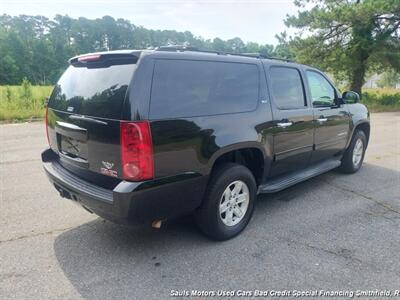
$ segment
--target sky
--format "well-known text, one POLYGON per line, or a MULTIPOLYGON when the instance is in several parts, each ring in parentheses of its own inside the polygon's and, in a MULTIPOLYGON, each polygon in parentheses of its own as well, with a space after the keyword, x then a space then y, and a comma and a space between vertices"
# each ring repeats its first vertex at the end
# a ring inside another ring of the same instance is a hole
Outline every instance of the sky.
POLYGON ((50 18, 57 14, 68 15, 75 18, 84 17, 91 19, 97 18, 107 15, 117 18, 124 18, 136 25, 140 25, 149 29, 167 29, 181 31, 190 30, 194 35, 212 39, 218 37, 225 39, 239 37, 246 42, 251 41, 263 44, 278 44, 275 35, 287 29, 283 22, 287 14, 296 14, 298 8, 293 4, 293 0, 216 0, 212 1, 200 0, 156 0, 141 1, 135 0, 41 0, 36 1, 18 0, 0 0, 0 14, 5 13, 13 16, 22 14, 31 15, 43 15, 50 18))

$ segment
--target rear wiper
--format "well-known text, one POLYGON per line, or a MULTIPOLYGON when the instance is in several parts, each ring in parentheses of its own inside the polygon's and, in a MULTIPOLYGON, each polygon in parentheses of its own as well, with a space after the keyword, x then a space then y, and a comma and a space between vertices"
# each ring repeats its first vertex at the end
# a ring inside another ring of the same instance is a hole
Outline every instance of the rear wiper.
POLYGON ((99 120, 92 118, 81 115, 70 115, 69 118, 72 119, 77 120, 81 120, 90 122, 98 124, 107 125, 108 125, 108 123, 104 121, 99 120))

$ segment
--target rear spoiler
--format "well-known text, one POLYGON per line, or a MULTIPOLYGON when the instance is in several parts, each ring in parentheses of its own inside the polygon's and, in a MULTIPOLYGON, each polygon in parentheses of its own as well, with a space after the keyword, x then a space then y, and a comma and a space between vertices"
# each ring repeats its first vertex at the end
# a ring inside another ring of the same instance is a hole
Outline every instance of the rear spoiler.
POLYGON ((103 52, 86 54, 73 57, 68 62, 72 65, 76 67, 99 68, 109 67, 109 66, 113 65, 132 64, 136 64, 140 56, 141 51, 132 51, 130 52, 103 52))

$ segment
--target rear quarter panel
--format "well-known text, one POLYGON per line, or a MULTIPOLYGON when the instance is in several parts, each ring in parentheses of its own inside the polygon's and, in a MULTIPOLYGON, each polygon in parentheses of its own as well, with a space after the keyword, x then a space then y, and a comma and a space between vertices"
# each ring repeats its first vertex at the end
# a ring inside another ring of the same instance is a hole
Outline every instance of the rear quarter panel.
MULTIPOLYGON (((196 172, 202 175, 208 175, 216 159, 225 153, 233 150, 245 148, 257 148, 263 153, 264 157, 271 157, 271 143, 269 130, 272 125, 264 120, 270 119, 270 109, 265 110, 261 109, 254 112, 191 118, 172 120, 160 120, 151 122, 154 151, 155 174, 160 177, 173 175, 188 172, 196 172)), ((263 108, 270 106, 263 104, 263 108)))

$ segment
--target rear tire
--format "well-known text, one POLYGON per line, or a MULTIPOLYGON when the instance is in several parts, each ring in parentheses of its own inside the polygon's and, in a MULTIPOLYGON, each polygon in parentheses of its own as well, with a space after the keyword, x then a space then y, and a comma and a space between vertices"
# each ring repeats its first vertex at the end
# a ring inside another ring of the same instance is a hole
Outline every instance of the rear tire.
POLYGON ((195 213, 195 219, 198 226, 202 232, 212 239, 221 240, 226 240, 234 237, 240 233, 247 225, 251 218, 254 208, 254 204, 256 197, 256 183, 253 174, 245 167, 241 165, 232 163, 227 163, 220 166, 214 171, 209 183, 201 206, 195 213))
POLYGON ((351 174, 357 172, 361 168, 363 161, 367 144, 367 139, 365 133, 361 130, 357 130, 354 134, 351 141, 349 146, 346 150, 343 156, 341 165, 339 168, 340 171, 344 173, 351 174))

